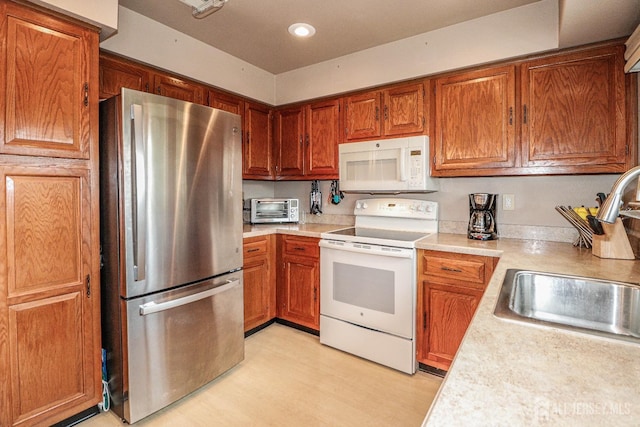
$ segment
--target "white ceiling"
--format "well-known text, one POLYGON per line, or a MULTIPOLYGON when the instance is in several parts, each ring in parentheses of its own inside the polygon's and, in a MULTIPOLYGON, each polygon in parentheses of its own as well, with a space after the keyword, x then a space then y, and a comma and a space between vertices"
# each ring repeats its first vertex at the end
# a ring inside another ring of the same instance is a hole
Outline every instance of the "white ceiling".
MULTIPOLYGON (((196 19, 191 16, 191 8, 177 0, 118 0, 121 5, 221 50, 271 73, 276 74, 318 63, 369 48, 498 12, 543 0, 404 0, 395 2, 375 0, 229 0, 223 8, 203 19, 196 19), (294 39, 286 30, 294 22, 305 22, 313 25, 317 32, 314 37, 307 39, 294 39)), ((559 0, 559 39, 561 48, 629 35, 640 21, 640 0, 559 0)))

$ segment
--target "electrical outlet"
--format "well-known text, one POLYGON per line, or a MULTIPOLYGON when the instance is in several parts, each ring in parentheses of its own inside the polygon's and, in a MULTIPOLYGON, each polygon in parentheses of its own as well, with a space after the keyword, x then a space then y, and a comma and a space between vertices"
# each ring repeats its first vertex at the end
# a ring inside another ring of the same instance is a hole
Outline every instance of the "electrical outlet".
POLYGON ((503 210, 507 211, 508 210, 514 210, 515 208, 515 196, 512 194, 504 194, 502 200, 502 204, 503 210))

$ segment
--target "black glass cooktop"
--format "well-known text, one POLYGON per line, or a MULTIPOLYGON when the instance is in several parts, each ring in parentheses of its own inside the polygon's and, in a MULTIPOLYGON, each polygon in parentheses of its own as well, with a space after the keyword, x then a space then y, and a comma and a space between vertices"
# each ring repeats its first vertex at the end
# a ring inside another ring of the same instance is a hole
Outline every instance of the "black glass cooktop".
POLYGON ((365 228, 359 228, 354 227, 340 230, 332 231, 326 234, 335 235, 337 240, 341 236, 361 237, 368 238, 386 240, 391 240, 409 242, 414 242, 428 235, 429 233, 379 229, 365 228))

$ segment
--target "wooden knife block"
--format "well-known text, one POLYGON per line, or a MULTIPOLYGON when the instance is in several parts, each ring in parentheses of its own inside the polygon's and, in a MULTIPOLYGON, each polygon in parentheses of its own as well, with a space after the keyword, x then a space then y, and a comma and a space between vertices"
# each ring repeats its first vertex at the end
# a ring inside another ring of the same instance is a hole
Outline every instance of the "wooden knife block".
POLYGON ((620 218, 617 218, 615 223, 612 224, 601 222, 604 231, 604 235, 593 235, 592 254, 598 257, 608 259, 621 259, 634 260, 635 256, 632 249, 624 227, 620 218))

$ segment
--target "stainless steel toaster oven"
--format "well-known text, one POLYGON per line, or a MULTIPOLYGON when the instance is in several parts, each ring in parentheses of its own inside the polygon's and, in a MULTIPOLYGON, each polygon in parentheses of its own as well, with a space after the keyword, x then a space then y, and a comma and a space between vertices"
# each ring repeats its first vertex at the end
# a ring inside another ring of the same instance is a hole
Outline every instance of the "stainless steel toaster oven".
POLYGON ((258 223, 297 223, 299 220, 299 199, 269 198, 258 198, 256 199, 250 199, 250 222, 255 224, 258 223))

